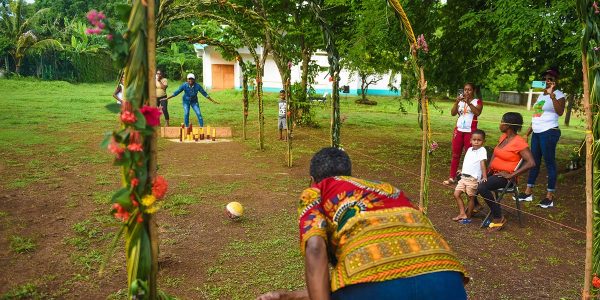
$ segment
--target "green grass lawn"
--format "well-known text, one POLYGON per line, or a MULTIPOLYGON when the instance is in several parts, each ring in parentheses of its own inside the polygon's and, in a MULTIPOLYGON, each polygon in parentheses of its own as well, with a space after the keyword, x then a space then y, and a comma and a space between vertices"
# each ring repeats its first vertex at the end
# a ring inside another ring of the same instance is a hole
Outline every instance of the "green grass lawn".
MULTIPOLYGON (((110 166, 111 156, 98 147, 104 133, 119 127, 117 117, 103 107, 113 101, 114 84, 72 84, 65 82, 49 82, 21 79, 17 80, 0 80, 1 99, 0 112, 0 154, 4 159, 0 164, 0 170, 12 170, 0 179, 0 191, 7 193, 23 190, 35 190, 38 184, 57 186, 75 170, 82 176, 92 178, 92 186, 83 186, 63 196, 64 206, 72 210, 87 209, 77 220, 69 220, 69 234, 60 238, 72 252, 68 263, 78 270, 68 278, 54 278, 52 274, 30 278, 20 285, 0 288, 2 299, 18 294, 33 298, 45 295, 49 298, 63 298, 94 277, 101 258, 101 252, 113 236, 117 224, 108 214, 109 198, 118 180, 118 169, 110 166), (61 284, 49 291, 47 285, 55 280, 61 284), (82 198, 90 199, 82 204, 82 198)), ((295 207, 272 213, 266 218, 251 217, 239 225, 245 235, 232 239, 205 270, 208 280, 204 285, 185 286, 191 279, 168 273, 161 279, 162 287, 175 291, 183 288, 209 299, 252 299, 242 287, 254 292, 272 288, 294 289, 302 286, 302 265, 296 241, 295 207), (253 262, 246 257, 256 257, 258 262, 276 260, 269 268, 252 273, 253 262)), ((342 145, 351 153, 363 153, 401 166, 418 164, 421 132, 418 127, 416 102, 393 97, 371 97, 379 103, 375 106, 356 105, 354 101, 358 97, 341 95, 341 113, 346 119, 342 127, 342 145), (380 139, 382 144, 370 144, 359 138, 363 135, 380 139), (388 146, 391 141, 408 150, 404 151, 388 146)), ((250 102, 248 141, 241 141, 242 107, 242 92, 229 90, 210 93, 221 105, 213 104, 202 98, 200 103, 206 126, 232 126, 235 140, 251 149, 241 155, 245 158, 261 158, 253 166, 265 172, 256 177, 273 185, 271 192, 291 200, 306 184, 306 174, 285 177, 269 174, 273 168, 282 168, 285 144, 277 141, 277 94, 265 94, 266 151, 257 151, 257 100, 250 102), (278 159, 267 160, 270 155, 278 159)), ((195 217, 190 215, 194 207, 211 211, 220 210, 220 204, 211 202, 221 195, 237 195, 246 187, 261 188, 248 178, 226 182, 208 181, 197 187, 197 182, 179 176, 166 160, 160 162, 162 175, 175 177, 166 206, 163 245, 178 246, 188 233, 172 220, 195 217)), ((18 255, 35 255, 45 248, 42 234, 30 236, 22 235, 26 220, 10 211, 0 211, 0 239, 6 240, 7 249, 0 249, 18 255)), ((439 99, 431 108, 432 139, 444 145, 432 158, 432 167, 446 168, 450 158, 449 144, 456 119, 449 114, 452 102, 439 99)), ((327 146, 330 110, 328 106, 314 105, 315 119, 321 127, 317 129, 297 128, 295 134, 311 137, 310 143, 294 142, 294 160, 304 162, 320 147, 327 146)), ((523 107, 493 103, 487 101, 480 119, 479 128, 487 131, 487 145, 493 148, 500 134, 498 128, 502 114, 509 111, 521 112, 528 127, 531 114, 523 107)), ((562 164, 584 136, 584 120, 574 116, 569 127, 561 126, 562 135, 556 157, 562 164)), ((354 161, 373 172, 389 177, 402 176, 402 169, 390 173, 385 164, 355 156, 354 161)), ((176 126, 184 121, 180 97, 170 100, 171 124, 176 126)), ((115 290, 106 292, 113 299, 122 299, 124 292, 115 290)), ((215 153, 203 153, 196 158, 203 161, 215 153)), ((558 258, 548 257, 550 265, 560 264, 558 258)), ((116 273, 125 269, 125 265, 110 268, 116 273)), ((159 150, 168 147, 167 142, 159 141, 159 150)), ((412 178, 409 186, 418 186, 418 179, 412 178)), ((432 174, 432 178, 445 178, 445 174, 432 174)), ((189 118, 197 125, 194 113, 189 118)), ((124 282, 112 283, 124 287, 124 282)), ((259 211, 250 209, 250 215, 259 211)))

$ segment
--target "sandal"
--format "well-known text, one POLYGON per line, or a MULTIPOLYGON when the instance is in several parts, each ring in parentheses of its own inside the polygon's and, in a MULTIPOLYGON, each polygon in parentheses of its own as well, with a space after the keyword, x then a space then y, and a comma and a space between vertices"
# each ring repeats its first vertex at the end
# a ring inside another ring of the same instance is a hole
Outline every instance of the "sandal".
POLYGON ((443 181, 443 184, 448 186, 451 185, 456 184, 456 181, 454 179, 450 178, 447 180, 443 181))
POLYGON ((458 221, 461 224, 465 224, 463 225, 469 224, 473 221, 469 218, 464 218, 466 219, 462 219, 458 221))
POLYGON ((501 222, 497 223, 491 222, 488 226, 488 231, 489 233, 498 231, 502 230, 504 225, 505 225, 506 221, 506 219, 504 218, 502 218, 501 222))

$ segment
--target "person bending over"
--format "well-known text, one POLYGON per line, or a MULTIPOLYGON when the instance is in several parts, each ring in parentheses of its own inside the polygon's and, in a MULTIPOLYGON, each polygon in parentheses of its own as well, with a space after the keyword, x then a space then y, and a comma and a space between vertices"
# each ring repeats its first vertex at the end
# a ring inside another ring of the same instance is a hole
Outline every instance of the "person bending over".
POLYGON ((315 154, 310 163, 311 186, 302 192, 298 209, 301 252, 304 256, 306 289, 292 292, 272 292, 259 296, 258 300, 289 299, 310 299, 317 300, 340 299, 396 299, 467 299, 464 284, 466 280, 464 268, 441 235, 436 232, 428 218, 411 204, 403 192, 387 183, 367 180, 352 177, 350 158, 344 151, 336 148, 324 148, 315 154))

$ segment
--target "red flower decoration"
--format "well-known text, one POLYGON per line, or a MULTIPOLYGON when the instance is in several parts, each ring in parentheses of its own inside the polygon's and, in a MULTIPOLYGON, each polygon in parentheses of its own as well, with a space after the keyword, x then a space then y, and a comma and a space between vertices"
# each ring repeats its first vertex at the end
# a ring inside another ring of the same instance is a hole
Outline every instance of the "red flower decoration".
POLYGON ((137 223, 142 223, 143 221, 142 215, 139 213, 138 212, 137 219, 137 223))
POLYGON ((142 152, 143 150, 143 149, 142 145, 137 143, 132 143, 134 144, 129 144, 127 147, 128 150, 132 152, 142 152))
POLYGON ((137 186, 139 183, 139 179, 137 178, 133 178, 131 181, 131 186, 133 187, 137 187, 137 186))
POLYGON ((135 200, 132 200, 132 203, 134 207, 138 207, 139 206, 139 202, 135 200))
POLYGON ((129 141, 130 144, 137 143, 137 144, 141 144, 142 142, 141 135, 139 131, 134 130, 130 130, 129 141))
POLYGON ((126 124, 132 124, 136 122, 137 120, 137 119, 134 113, 130 111, 125 111, 121 113, 121 121, 126 124))
POLYGON ((162 112, 156 107, 152 107, 144 105, 140 110, 141 113, 145 116, 146 122, 148 125, 152 126, 156 126, 160 125, 160 116, 162 112))
POLYGON ((156 197, 158 199, 162 199, 165 195, 167 191, 168 187, 168 184, 164 177, 160 176, 156 176, 153 181, 152 188, 152 195, 156 197))
POLYGON ((129 219, 130 215, 130 213, 118 203, 114 203, 112 207, 113 210, 115 210, 114 214, 115 218, 123 222, 127 221, 129 219))
POLYGON ((592 285, 596 288, 600 289, 600 279, 595 273, 592 281, 592 285))
POLYGON ((122 155, 125 151, 125 148, 121 147, 113 138, 111 142, 108 146, 108 150, 112 153, 116 155, 117 159, 121 159, 122 155))
POLYGON ((127 111, 131 112, 133 111, 133 107, 131 102, 129 101, 123 101, 121 107, 121 112, 125 112, 127 111))

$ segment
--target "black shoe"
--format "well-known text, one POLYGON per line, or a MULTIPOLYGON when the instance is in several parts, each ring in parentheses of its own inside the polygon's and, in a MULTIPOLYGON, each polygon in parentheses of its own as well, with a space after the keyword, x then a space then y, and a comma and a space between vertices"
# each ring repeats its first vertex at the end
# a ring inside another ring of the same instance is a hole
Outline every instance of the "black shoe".
POLYGON ((542 208, 548 208, 553 207, 553 200, 552 200, 548 198, 544 198, 538 205, 539 206, 542 208))
POLYGON ((520 193, 517 198, 520 201, 527 201, 529 202, 533 200, 533 198, 532 194, 530 194, 520 193))

